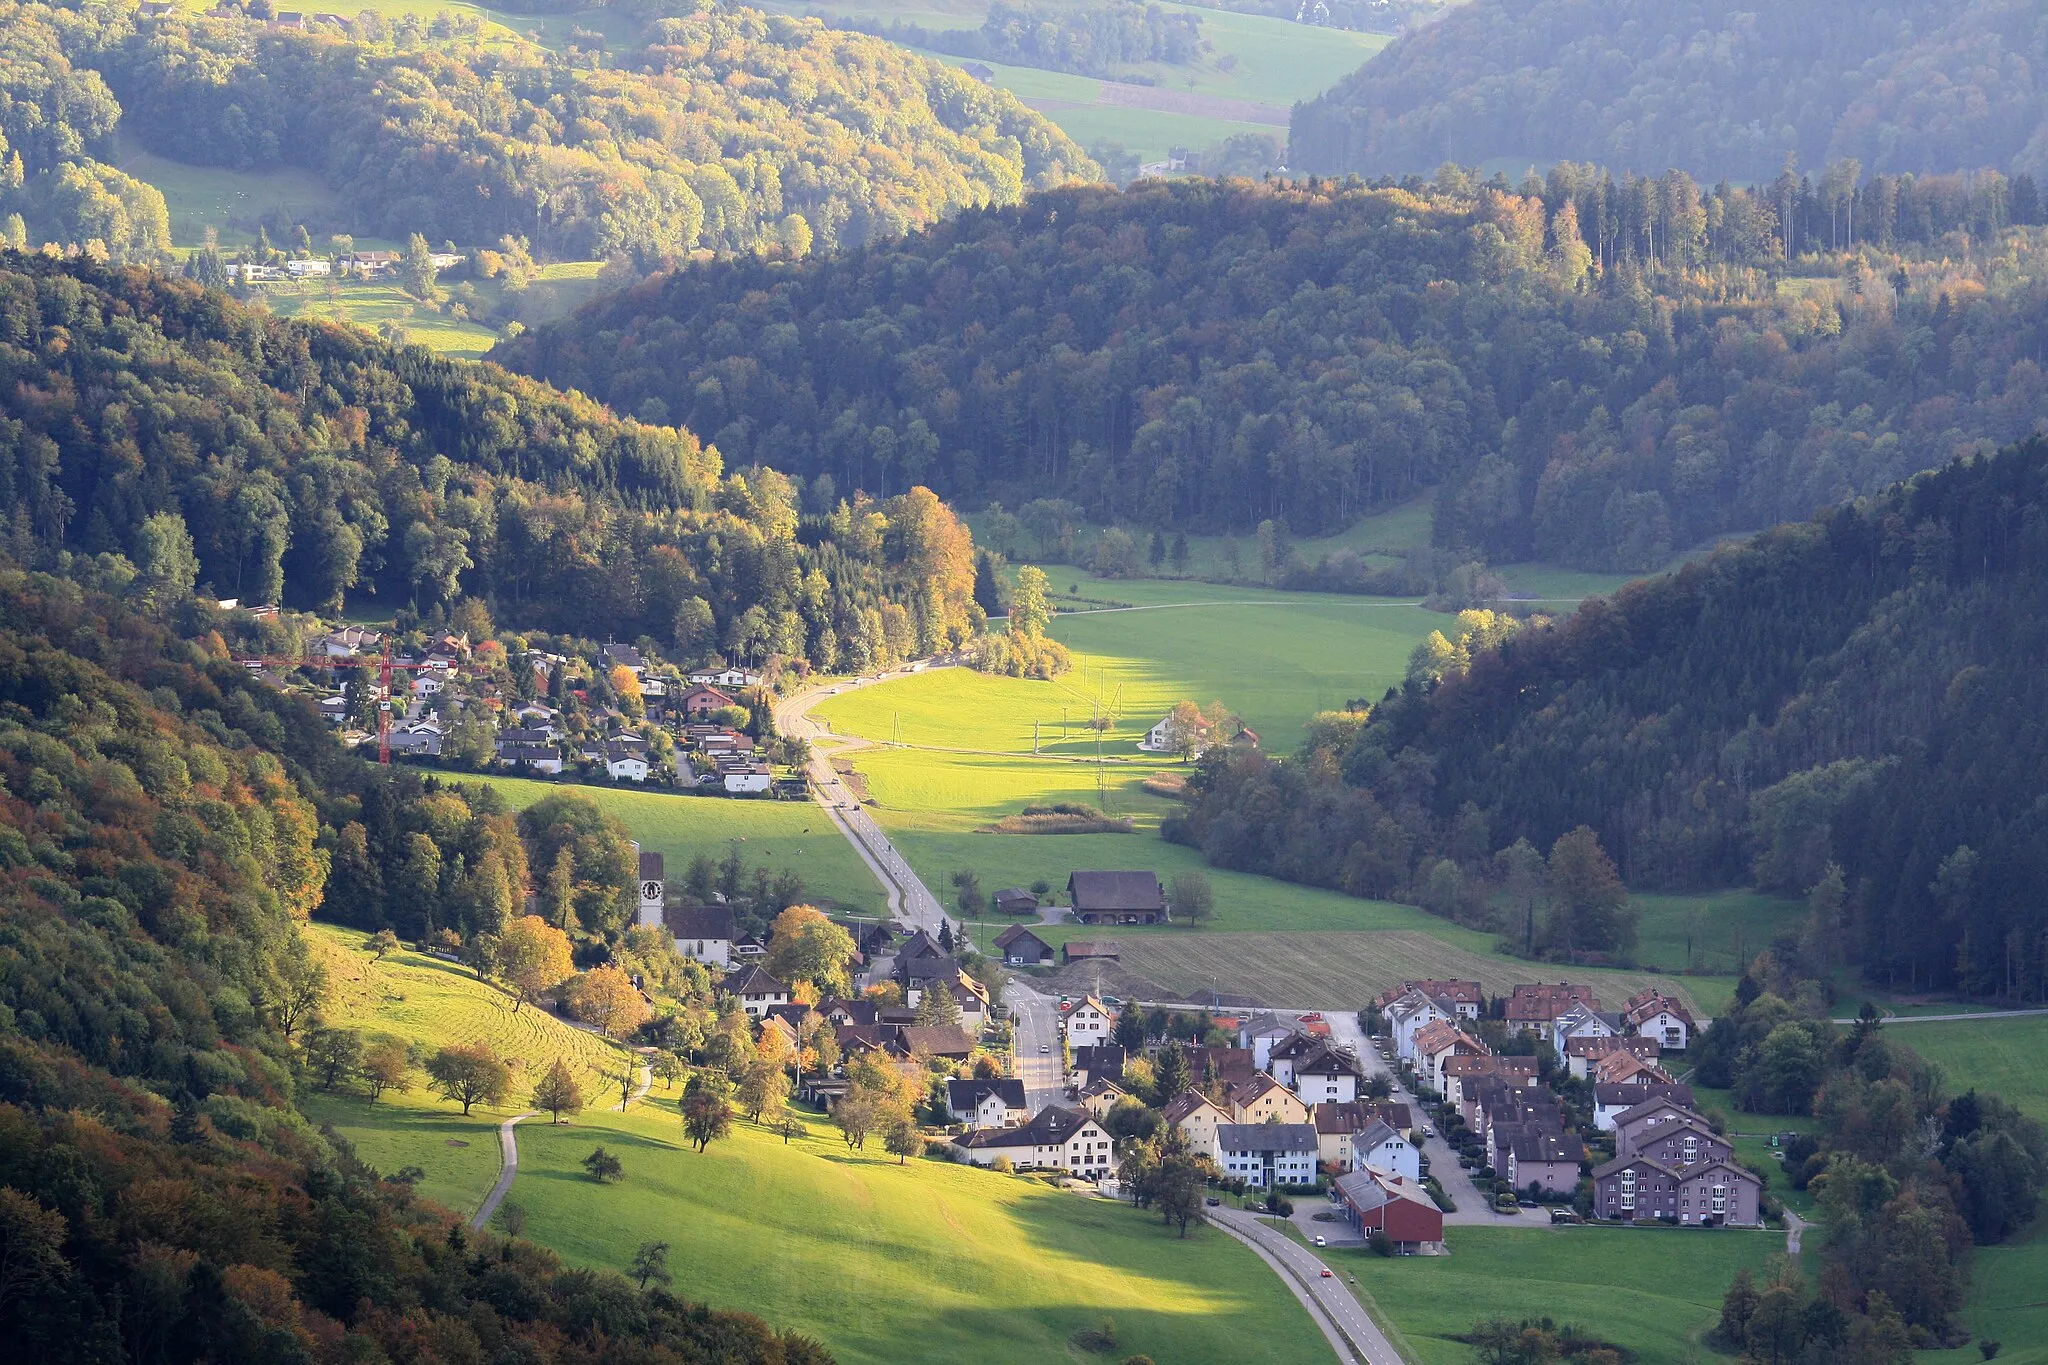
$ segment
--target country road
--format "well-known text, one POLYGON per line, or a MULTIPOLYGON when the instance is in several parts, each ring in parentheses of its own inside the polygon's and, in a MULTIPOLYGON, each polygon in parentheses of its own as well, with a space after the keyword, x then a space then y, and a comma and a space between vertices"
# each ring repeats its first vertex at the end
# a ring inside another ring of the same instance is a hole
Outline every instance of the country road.
POLYGON ((1333 1342, 1340 1360, 1359 1361, 1366 1365, 1404 1365, 1404 1359, 1334 1272, 1325 1279, 1323 1259, 1250 1213, 1228 1208, 1206 1209, 1208 1220, 1259 1250, 1270 1263, 1278 1262, 1278 1272, 1300 1298, 1304 1290, 1313 1302, 1312 1317, 1320 1313, 1326 1333, 1332 1323, 1344 1340, 1333 1342))

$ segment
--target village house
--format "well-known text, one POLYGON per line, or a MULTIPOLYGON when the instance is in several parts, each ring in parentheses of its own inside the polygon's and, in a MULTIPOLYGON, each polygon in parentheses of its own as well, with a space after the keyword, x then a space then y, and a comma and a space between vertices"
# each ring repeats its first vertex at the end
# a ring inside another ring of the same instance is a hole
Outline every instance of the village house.
POLYGON ((607 671, 616 667, 625 667, 637 677, 645 668, 645 661, 641 653, 636 647, 612 642, 601 646, 599 652, 599 665, 607 671))
POLYGON ((535 772, 547 775, 560 774, 563 764, 559 751, 553 744, 512 742, 500 740, 496 745, 496 760, 503 766, 516 768, 522 765, 535 772))
POLYGON ((1558 1015, 1544 1032, 1554 1052, 1563 1060, 1571 1040, 1578 1038, 1602 1038, 1618 1036, 1625 1030, 1619 1015, 1599 1012, 1595 1007, 1576 1003, 1558 1015))
POLYGON ((728 795, 755 795, 767 792, 772 784, 772 771, 768 763, 739 761, 718 764, 718 771, 723 788, 728 795))
POLYGON ((1613 1131, 1619 1115, 1658 1100, 1689 1110, 1694 1102, 1693 1090, 1688 1085, 1668 1083, 1616 1083, 1594 1085, 1594 1125, 1600 1131, 1613 1131))
POLYGON ((1240 1048, 1249 1049, 1253 1055, 1255 1068, 1263 1070, 1270 1064, 1273 1049, 1295 1034, 1294 1028, 1270 1013, 1261 1013, 1245 1020, 1238 1028, 1238 1041, 1240 1048))
POLYGON ((1067 1014, 1063 1025, 1068 1046, 1073 1049, 1107 1042, 1114 1032, 1115 1017, 1110 1009, 1091 994, 1073 1004, 1067 1014))
POLYGON ((708 715, 724 708, 737 705, 730 696, 718 688, 705 684, 698 684, 692 686, 677 699, 677 706, 687 718, 694 719, 708 715))
POLYGON ((1439 1023, 1456 1024, 1456 1015, 1454 1011, 1434 1001, 1419 991, 1409 991, 1388 1004, 1382 1014, 1395 1058, 1413 1064, 1419 1062, 1414 1045, 1415 1036, 1423 1029, 1439 1023))
POLYGON ((1412 992, 1418 993, 1435 1003, 1438 1007, 1466 1020, 1475 1021, 1481 1016, 1485 996, 1480 982, 1424 979, 1407 981, 1382 993, 1372 1003, 1383 1014, 1393 1002, 1412 992))
POLYGON ((603 758, 607 774, 611 779, 644 783, 649 775, 649 766, 644 745, 631 747, 621 739, 607 740, 604 747, 603 758))
POLYGON ((1508 1030, 1533 1032, 1543 1036, 1551 1036, 1553 1021, 1577 1005, 1592 1011, 1598 1011, 1598 999, 1588 987, 1565 982, 1553 984, 1523 984, 1514 986, 1503 1010, 1508 1030))
POLYGON ((1624 1006, 1622 1016, 1627 1029, 1642 1037, 1654 1039, 1667 1050, 1685 1050, 1697 1028, 1690 1012, 1682 1003, 1652 987, 1631 996, 1624 1006))
POLYGON ((1307 1104, 1344 1103, 1356 1100, 1363 1081, 1362 1069, 1357 1061, 1323 1039, 1305 1039, 1306 1046, 1275 1049, 1273 1074, 1291 1087, 1307 1104))
POLYGON ((1024 1086, 1021 1079, 955 1079, 946 1081, 948 1112, 955 1122, 964 1124, 971 1130, 1020 1127, 1028 1116, 1024 1086))
POLYGON ((1231 1087, 1225 1096, 1225 1106, 1238 1124, 1258 1124, 1275 1121, 1285 1124, 1311 1125, 1311 1110, 1300 1098, 1270 1075, 1260 1072, 1247 1081, 1231 1087))
POLYGON ((1412 1061, 1423 1084, 1441 1093, 1445 1086, 1444 1065, 1454 1056, 1484 1056, 1490 1051, 1483 1043, 1467 1034, 1448 1019, 1439 1019, 1416 1031, 1411 1044, 1412 1061))
POLYGON ((1004 929, 995 939, 995 946, 1005 965, 1037 967, 1054 965, 1055 956, 1053 948, 1032 931, 1020 925, 1014 925, 1004 929))
POLYGON ((1577 1079, 1589 1079, 1596 1063, 1615 1052, 1628 1052, 1646 1061, 1656 1062, 1661 1054, 1661 1045, 1655 1040, 1638 1036, 1593 1038, 1581 1037, 1568 1040, 1564 1055, 1567 1072, 1577 1079))
POLYGON ((729 906, 709 905, 705 906, 666 906, 663 912, 663 920, 680 954, 708 966, 729 970, 734 961, 733 945, 735 933, 733 912, 729 906))
POLYGON ((1564 1132, 1549 1122, 1517 1125, 1500 1133, 1496 1146, 1495 1171, 1519 1192, 1534 1187, 1546 1194, 1557 1195, 1569 1194, 1577 1188, 1585 1153, 1584 1143, 1577 1134, 1564 1132))
POLYGON ((1349 1171, 1359 1164, 1354 1158, 1354 1144, 1358 1133, 1381 1121, 1398 1133, 1412 1132, 1413 1121, 1407 1104, 1390 1101, 1355 1101, 1350 1103, 1326 1103, 1315 1105, 1313 1119, 1318 1135, 1318 1155, 1320 1163, 1331 1170, 1349 1171))
POLYGON ((1260 1121, 1217 1125, 1210 1154, 1225 1177, 1239 1179, 1256 1188, 1314 1184, 1317 1142, 1314 1126, 1306 1122, 1271 1123, 1260 1121))
POLYGON ((759 672, 732 665, 717 665, 690 671, 685 676, 688 683, 728 689, 757 686, 762 683, 762 676, 759 672))
POLYGON ((1067 888, 1072 913, 1078 922, 1091 925, 1132 925, 1161 923, 1168 919, 1164 891, 1155 873, 1148 871, 1076 871, 1070 875, 1067 888))
POLYGON ((1104 1119, 1120 1100, 1128 1097, 1129 1092, 1116 1082, 1105 1077, 1094 1081, 1079 1093, 1078 1099, 1081 1107, 1098 1119, 1104 1119))
POLYGON ((790 988, 760 968, 748 966, 740 969, 722 983, 720 990, 738 998, 744 1011, 752 1018, 759 1019, 769 1006, 790 1004, 790 988))
POLYGON ((975 1049, 974 1039, 963 1027, 956 1025, 881 1025, 885 1043, 900 1057, 928 1058, 964 1062, 971 1057, 975 1049))
POLYGON ((1234 1121, 1231 1115, 1200 1092, 1193 1090, 1186 1090, 1169 1102, 1162 1111, 1165 1122, 1179 1130, 1186 1138, 1192 1151, 1203 1152, 1212 1150, 1215 1132, 1218 1127, 1234 1121))
POLYGON ((1595 1064, 1591 1079, 1596 1084, 1662 1084, 1671 1082, 1672 1076, 1657 1064, 1646 1061, 1630 1052, 1620 1051, 1608 1055, 1595 1064))
POLYGON ((1044 1108, 1026 1124, 1017 1127, 981 1129, 953 1138, 955 1160, 982 1166, 992 1166, 998 1158, 1007 1157, 1016 1169, 1057 1170, 1088 1179, 1099 1179, 1114 1170, 1113 1144, 1108 1134, 1093 1117, 1083 1111, 1056 1105, 1044 1108))
POLYGON ((1412 1181, 1420 1179, 1420 1152, 1405 1134, 1383 1119, 1375 1118, 1353 1135, 1350 1145, 1352 1169, 1370 1167, 1394 1173, 1412 1181))
POLYGON ((1071 1049, 1071 1063, 1067 1080, 1068 1087, 1078 1092, 1099 1080, 1106 1079, 1121 1082, 1127 1057, 1126 1050, 1117 1045, 1105 1043, 1071 1049))
POLYGON ((1459 1107, 1461 1114, 1467 1109, 1469 1087, 1482 1079, 1497 1079, 1520 1085, 1534 1085, 1540 1072, 1537 1058, 1490 1055, 1477 1056, 1455 1055, 1446 1059, 1439 1069, 1444 1079, 1440 1091, 1446 1101, 1459 1107))
POLYGON ((1363 1234, 1381 1233, 1391 1242, 1397 1254, 1408 1255, 1438 1251, 1443 1243, 1443 1214, 1417 1180, 1386 1171, 1364 1168, 1340 1177, 1334 1184, 1335 1192, 1349 1222, 1363 1234))

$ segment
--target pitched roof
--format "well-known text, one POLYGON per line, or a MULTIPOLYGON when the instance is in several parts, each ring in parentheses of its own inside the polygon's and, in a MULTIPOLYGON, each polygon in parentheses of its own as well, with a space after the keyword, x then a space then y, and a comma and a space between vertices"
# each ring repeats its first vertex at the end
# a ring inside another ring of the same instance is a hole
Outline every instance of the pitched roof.
POLYGON ((1599 1037, 1574 1036, 1566 1041, 1566 1056, 1596 1060, 1616 1052, 1627 1052, 1646 1059, 1654 1059, 1661 1055, 1662 1045, 1658 1040, 1634 1033, 1615 1036, 1599 1037))
POLYGON ((665 905, 663 911, 663 921, 673 938, 730 941, 734 935, 735 925, 732 909, 728 906, 709 905, 705 906, 665 905))
POLYGON ((1073 1069, 1088 1073, 1092 1079, 1102 1076, 1118 1079, 1122 1078, 1126 1056, 1125 1048, 1112 1044, 1099 1044, 1079 1047, 1072 1050, 1073 1069))
POLYGON ((1519 1162, 1555 1163, 1560 1162, 1576 1163, 1584 1159, 1584 1142, 1575 1134, 1568 1134, 1536 1124, 1522 1126, 1509 1134, 1504 1145, 1519 1162))
POLYGON ((1092 959, 1120 960, 1120 948, 1114 941, 1071 941, 1064 945, 1063 952, 1067 960, 1092 959))
POLYGON ((1074 909, 1083 911, 1120 910, 1145 911, 1163 911, 1165 907, 1164 894, 1156 873, 1149 871, 1075 871, 1070 876, 1068 885, 1074 909))
POLYGON ((1598 1002, 1590 987, 1567 982, 1516 985, 1512 990, 1505 1009, 1505 1016, 1509 1021, 1526 1022, 1550 1022, 1577 1004, 1585 1004, 1589 1009, 1598 1010, 1598 1002))
POLYGON ((1217 1141, 1220 1149, 1226 1151, 1314 1152, 1317 1148, 1316 1130, 1313 1124, 1251 1124, 1231 1123, 1217 1125, 1217 1141))
POLYGON ((747 995, 788 994, 789 987, 757 966, 747 966, 729 975, 722 984, 721 989, 732 994, 747 995))
POLYGON ((1113 1080, 1105 1076, 1094 1080, 1081 1093, 1083 1097, 1108 1095, 1125 1096, 1130 1093, 1113 1080))
POLYGON ((661 852, 641 852, 638 859, 639 879, 644 880, 661 880, 665 874, 665 858, 661 852))
POLYGON ((1094 1121, 1087 1111, 1049 1104, 1023 1126, 1010 1129, 986 1129, 956 1137, 954 1144, 965 1147, 1027 1147, 1063 1145, 1083 1127, 1094 1121))
POLYGON ((1231 1086, 1226 1097, 1233 1107, 1254 1102, 1269 1092, 1277 1090, 1292 1097, 1294 1093, 1267 1073, 1259 1072, 1248 1079, 1231 1086))
POLYGON ((1204 1107, 1223 1112, 1215 1103, 1198 1091, 1185 1090, 1175 1097, 1162 1111, 1165 1122, 1177 1125, 1189 1116, 1204 1107))
POLYGON ((1667 1012, 1682 1019, 1690 1026, 1693 1022, 1693 1017, 1688 1009, 1679 1001, 1652 987, 1637 993, 1628 999, 1622 1012, 1628 1024, 1637 1025, 1661 1012, 1667 1012))
POLYGON ((1605 1107, 1621 1106, 1624 1112, 1658 1101, 1666 1102, 1678 1108, 1690 1111, 1694 1096, 1691 1086, 1675 1083, 1618 1082, 1614 1083, 1596 1083, 1593 1088, 1596 1104, 1605 1107))
POLYGON ((995 945, 998 949, 1007 950, 1014 944, 1023 943, 1026 949, 1036 948, 1041 956, 1051 952, 1050 946, 1041 938, 1023 925, 1013 925, 1003 930, 995 939, 995 945))
POLYGON ((1422 979, 1402 982, 1399 986, 1383 991, 1374 1003, 1381 1010, 1407 992, 1415 991, 1434 1001, 1448 1001, 1455 1004, 1479 1005, 1483 1003, 1483 991, 1480 983, 1476 981, 1422 979))
POLYGON ((1401 1134, 1382 1118, 1374 1118, 1366 1125, 1355 1132, 1353 1147, 1354 1152, 1372 1150, 1390 1140, 1401 1140, 1401 1134))
POLYGON ((1000 1098, 1006 1108, 1020 1110, 1026 1107, 1026 1096, 1023 1080, 1016 1078, 989 1079, 985 1078, 959 1079, 947 1080, 948 1106, 956 1111, 976 1108, 992 1094, 1000 1098))
MULTIPOLYGON (((1704 1117, 1692 1110, 1689 1106, 1661 1096, 1653 1096, 1613 1116, 1617 1127, 1647 1116, 1663 1108, 1672 1109, 1684 1118, 1695 1123, 1704 1130, 1711 1131, 1711 1126, 1704 1117)), ((1659 1087, 1644 1087, 1645 1090, 1653 1090, 1659 1087)))
POLYGON ((900 1038, 906 1052, 924 1052, 933 1056, 950 1055, 964 1055, 973 1051, 974 1041, 963 1029, 956 1025, 925 1026, 915 1025, 902 1025, 900 1038))

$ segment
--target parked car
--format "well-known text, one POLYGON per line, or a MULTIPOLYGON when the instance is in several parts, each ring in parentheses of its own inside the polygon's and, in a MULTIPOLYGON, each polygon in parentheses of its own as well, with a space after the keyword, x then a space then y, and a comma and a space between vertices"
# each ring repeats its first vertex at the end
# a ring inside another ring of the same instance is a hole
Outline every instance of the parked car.
POLYGON ((1313 1238, 1313 1242, 1315 1246, 1320 1247, 1326 1246, 1326 1239, 1323 1235, 1318 1235, 1313 1238))
POLYGON ((1553 1225, 1564 1224, 1577 1224, 1582 1221, 1580 1217, 1574 1210, 1561 1207, 1555 1207, 1550 1210, 1550 1220, 1553 1225))
POLYGON ((1219 1207, 1221 1204, 1220 1197, 1210 1196, 1205 1198, 1205 1205, 1211 1207, 1219 1207))

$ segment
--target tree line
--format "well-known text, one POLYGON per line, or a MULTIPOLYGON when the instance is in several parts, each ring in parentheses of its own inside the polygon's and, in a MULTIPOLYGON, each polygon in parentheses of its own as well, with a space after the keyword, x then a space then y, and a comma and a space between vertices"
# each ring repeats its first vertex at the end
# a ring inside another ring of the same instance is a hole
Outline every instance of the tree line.
MULTIPOLYGON (((2000 208, 1959 182, 1895 184, 1893 200, 1941 206, 1894 218, 1889 249, 1864 210, 1850 251, 1847 205, 1822 186, 1702 187, 1680 173, 1653 181, 1564 165, 1515 187, 1458 169, 1402 184, 1182 182, 1045 191, 1016 207, 973 211, 908 237, 797 265, 739 259, 674 273, 499 347, 510 366, 685 425, 734 458, 853 488, 928 483, 958 501, 1071 507, 1078 521, 1164 530, 1247 532, 1264 520, 1302 536, 1339 530, 1368 510, 1436 488, 1435 545, 1452 556, 1644 571, 1706 537, 1776 523, 2030 432, 2043 403, 2037 233, 2010 228, 1979 239, 1974 215, 2038 204, 2012 182, 2000 208), (1840 254, 1789 258, 1839 239, 1840 254), (1813 277, 1780 287, 1794 265, 1813 277)), ((1362 586, 1357 564, 1304 575, 1320 587, 1362 586)))
POLYGON ((1989 457, 1960 460, 1887 491, 1586 603, 1560 623, 1523 627, 1435 673, 1427 667, 1367 710, 1317 718, 1298 761, 1243 754, 1206 757, 1189 783, 1194 805, 1167 828, 1220 864, 1364 894, 1429 897, 1431 884, 1483 883, 1482 901, 1507 882, 1511 865, 1583 825, 1633 885, 1679 888, 1751 884, 1800 896, 1835 881, 1819 949, 1882 985, 2027 1001, 2048 1000, 2048 920, 2034 891, 2047 873, 2037 777, 2048 756, 2039 655, 2047 645, 2036 608, 2048 601, 2048 441, 2036 440, 1989 457))
MULTIPOLYGON (((313 1048, 323 975, 299 929, 326 891, 333 834, 321 806, 358 799, 364 765, 341 754, 318 720, 201 641, 182 639, 107 595, 6 566, 0 573, 0 858, 7 871, 0 894, 0 1247, 5 1247, 0 1329, 27 1357, 53 1362, 385 1359, 415 1354, 426 1341, 444 1358, 585 1361, 592 1341, 639 1359, 827 1365, 823 1348, 744 1313, 707 1308, 614 1275, 570 1268, 541 1247, 470 1231, 459 1216, 416 1199, 405 1180, 380 1176, 292 1106, 299 1089, 351 1065, 345 1049, 313 1048)), ((402 1079, 406 1058, 364 1054, 360 1064, 402 1079)))
POLYGON ((2042 53, 2036 15, 2028 6, 2000 0, 1882 0, 1874 5, 1812 4, 1758 11, 1729 0, 1636 0, 1595 8, 1564 0, 1480 0, 1450 9, 1440 23, 1403 35, 1351 77, 1295 110, 1290 139, 1292 165, 1319 173, 1424 171, 1442 161, 1509 157, 1586 159, 1651 175, 1676 166, 1700 176, 1766 182, 1792 157, 1807 167, 1850 157, 1889 174, 1957 171, 1984 165, 2048 175, 2048 90, 2007 72, 2042 53))
POLYGON ((1136 0, 1114 0, 1082 7, 1035 0, 992 0, 981 25, 974 29, 929 29, 905 21, 835 20, 835 26, 875 33, 897 43, 966 57, 1150 84, 1151 78, 1120 71, 1123 66, 1152 62, 1183 66, 1197 61, 1209 46, 1201 33, 1201 18, 1136 0))
POLYGON ((445 617, 471 598, 533 628, 652 641, 691 661, 714 651, 864 668, 960 643, 979 627, 967 530, 932 493, 917 487, 886 500, 819 498, 807 508, 787 477, 761 469, 725 472, 718 454, 683 431, 615 418, 594 403, 482 366, 436 358, 338 325, 280 320, 179 280, 39 257, 0 257, 0 358, 31 397, 0 420, 0 526, 16 562, 59 568, 77 559, 80 573, 169 611, 200 584, 218 596, 332 612, 356 596, 445 617))

